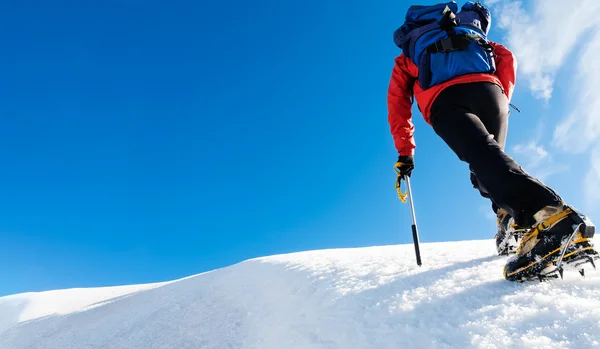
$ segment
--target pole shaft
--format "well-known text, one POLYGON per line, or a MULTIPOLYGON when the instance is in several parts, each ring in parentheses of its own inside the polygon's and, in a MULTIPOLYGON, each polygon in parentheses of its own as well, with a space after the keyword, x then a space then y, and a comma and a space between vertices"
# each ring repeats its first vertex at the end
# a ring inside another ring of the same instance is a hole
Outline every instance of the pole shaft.
POLYGON ((407 185, 408 195, 409 204, 412 222, 411 230, 412 230, 413 239, 415 250, 417 265, 421 266, 422 265, 420 252, 419 237, 416 220, 416 216, 415 214, 413 201, 411 188, 410 183, 410 179, 407 175, 405 179, 407 185))

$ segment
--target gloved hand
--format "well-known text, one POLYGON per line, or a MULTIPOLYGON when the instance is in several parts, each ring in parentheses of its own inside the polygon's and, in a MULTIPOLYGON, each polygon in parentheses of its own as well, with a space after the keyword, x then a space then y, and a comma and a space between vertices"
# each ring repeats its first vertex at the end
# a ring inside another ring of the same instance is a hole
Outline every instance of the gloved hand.
POLYGON ((400 179, 406 176, 410 177, 412 172, 414 168, 414 160, 413 156, 404 156, 400 155, 396 164, 395 165, 395 169, 398 174, 400 179))

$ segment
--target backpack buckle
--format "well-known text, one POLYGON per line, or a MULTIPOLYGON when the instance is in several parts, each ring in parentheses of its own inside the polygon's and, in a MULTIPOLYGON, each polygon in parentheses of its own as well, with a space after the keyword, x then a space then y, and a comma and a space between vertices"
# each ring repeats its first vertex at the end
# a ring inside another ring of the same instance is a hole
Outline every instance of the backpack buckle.
POLYGON ((438 52, 443 52, 441 53, 449 52, 455 50, 455 48, 451 38, 446 38, 444 39, 438 40, 435 44, 435 46, 438 52))

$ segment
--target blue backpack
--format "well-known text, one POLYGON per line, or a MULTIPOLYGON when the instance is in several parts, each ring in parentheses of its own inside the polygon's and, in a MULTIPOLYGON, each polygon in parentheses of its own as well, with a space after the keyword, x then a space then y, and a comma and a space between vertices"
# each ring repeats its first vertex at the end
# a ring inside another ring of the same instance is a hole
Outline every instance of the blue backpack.
POLYGON ((489 10, 479 3, 467 2, 458 13, 458 6, 454 1, 428 6, 414 5, 408 9, 404 24, 394 32, 394 43, 401 48, 405 56, 411 59, 419 68, 419 83, 424 90, 457 76, 474 73, 494 73, 496 69, 494 58, 493 47, 488 43, 487 36, 491 23, 491 16, 489 10))

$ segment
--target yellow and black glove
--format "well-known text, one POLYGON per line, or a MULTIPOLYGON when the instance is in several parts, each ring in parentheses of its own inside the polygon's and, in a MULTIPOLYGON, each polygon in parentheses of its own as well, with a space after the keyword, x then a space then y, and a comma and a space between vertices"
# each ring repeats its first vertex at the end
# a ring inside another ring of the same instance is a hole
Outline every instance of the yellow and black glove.
POLYGON ((412 172, 414 168, 414 161, 413 156, 404 156, 400 155, 394 167, 394 169, 397 175, 396 183, 395 187, 398 193, 398 197, 402 202, 406 202, 407 197, 407 193, 403 193, 401 187, 401 183, 403 179, 406 179, 406 177, 410 177, 412 172))
POLYGON ((395 169, 397 174, 398 174, 398 180, 406 176, 406 177, 410 177, 412 172, 414 168, 414 160, 413 156, 405 156, 399 155, 398 160, 395 165, 395 169))

